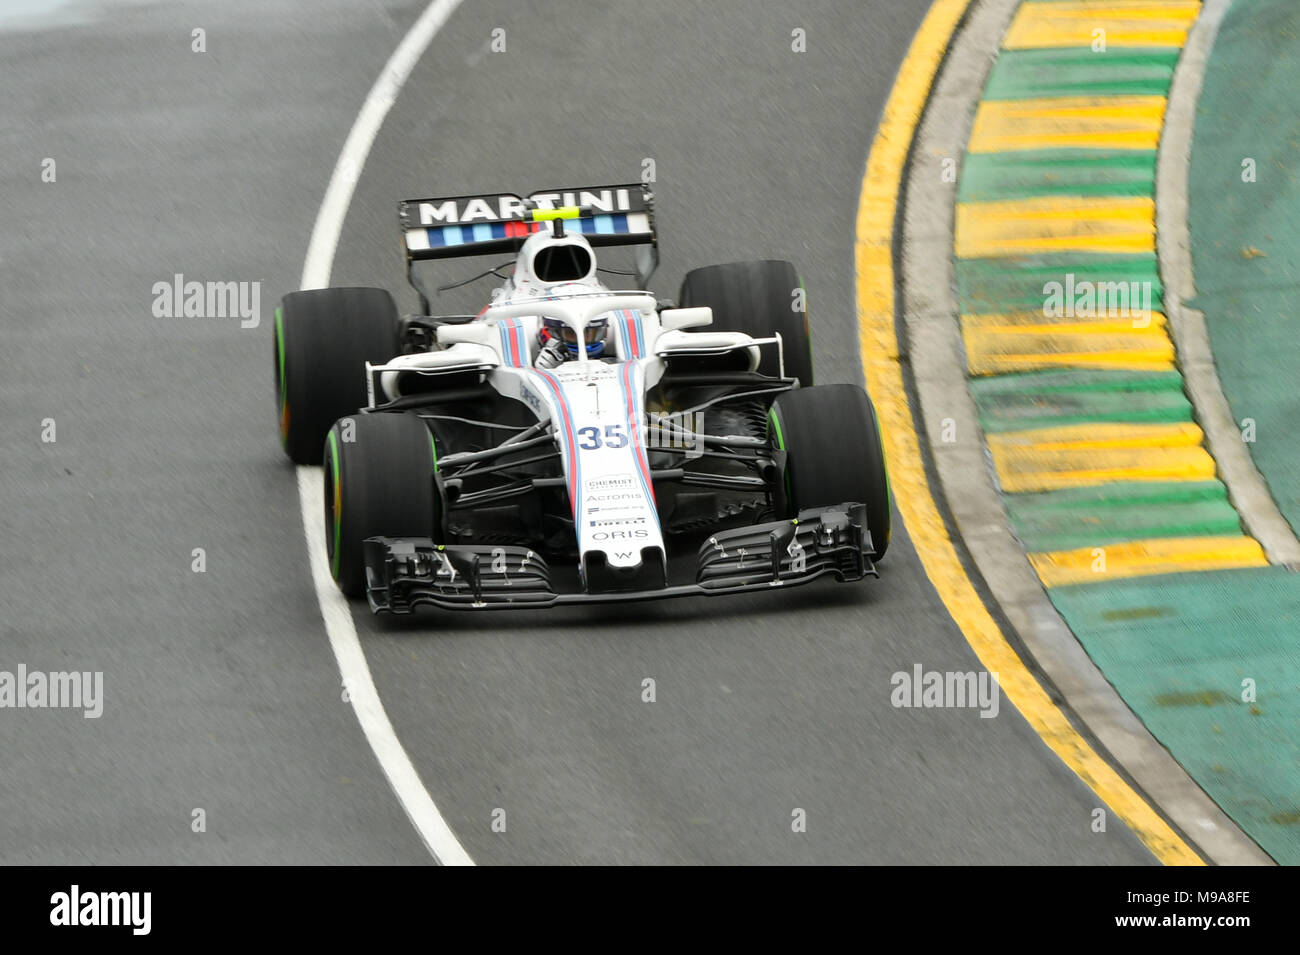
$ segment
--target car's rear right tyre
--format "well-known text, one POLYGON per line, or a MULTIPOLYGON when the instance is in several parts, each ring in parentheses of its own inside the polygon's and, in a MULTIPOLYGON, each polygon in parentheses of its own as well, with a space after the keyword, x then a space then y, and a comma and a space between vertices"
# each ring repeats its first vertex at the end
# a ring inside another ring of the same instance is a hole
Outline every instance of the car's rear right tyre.
POLYGON ((865 505, 875 560, 882 558, 887 550, 891 528, 891 495, 879 427, 873 406, 865 390, 855 385, 838 384, 796 389, 777 398, 769 412, 769 438, 776 447, 786 451, 785 473, 778 483, 777 510, 784 517, 793 517, 802 510, 853 502, 865 505))
POLYGON ((367 405, 367 392, 364 363, 384 364, 398 354, 398 311, 390 294, 384 289, 359 287, 306 290, 285 295, 275 313, 274 344, 276 398, 281 444, 295 464, 320 464, 325 435, 336 420, 367 405))
POLYGON ((440 500, 435 489, 436 454, 431 431, 417 414, 410 412, 383 412, 346 417, 335 423, 324 440, 324 507, 326 546, 332 576, 344 594, 350 597, 364 596, 366 588, 363 542, 370 537, 441 537, 440 500))

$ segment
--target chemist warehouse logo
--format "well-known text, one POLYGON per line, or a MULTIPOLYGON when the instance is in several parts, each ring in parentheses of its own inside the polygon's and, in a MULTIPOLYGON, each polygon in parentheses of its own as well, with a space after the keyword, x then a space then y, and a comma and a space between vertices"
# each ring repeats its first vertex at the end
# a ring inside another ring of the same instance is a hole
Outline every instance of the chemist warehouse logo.
POLYGON ((51 897, 50 925, 58 927, 96 926, 130 926, 134 935, 148 935, 151 930, 151 892, 99 892, 83 891, 74 883, 68 892, 56 892, 51 897))

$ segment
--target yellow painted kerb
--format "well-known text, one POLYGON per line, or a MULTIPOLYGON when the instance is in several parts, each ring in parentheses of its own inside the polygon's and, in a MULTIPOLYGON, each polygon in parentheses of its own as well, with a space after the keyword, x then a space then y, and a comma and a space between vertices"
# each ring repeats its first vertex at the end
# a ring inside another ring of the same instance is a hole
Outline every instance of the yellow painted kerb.
POLYGON ((1201 445, 1203 434, 1199 426, 1190 422, 1167 423, 1088 423, 986 435, 987 441, 1002 489, 1009 493, 1041 492, 1116 482, 1150 481, 1155 482, 1214 480, 1216 463, 1201 445))
POLYGON ((1027 2, 1020 7, 1003 43, 1006 49, 1076 47, 1104 52, 1106 48, 1119 46, 1140 47, 1181 47, 1199 11, 1199 0, 1076 0, 1064 2, 1027 2))
POLYGON ((1268 560, 1261 546, 1251 538, 1240 535, 1206 537, 1179 537, 1129 541, 1097 547, 1055 552, 1030 553, 1029 559, 1045 585, 1051 587, 1149 575, 1268 566, 1268 560))
POLYGON ((1134 318, 1102 318, 1094 320, 1044 317, 1042 313, 966 314, 961 317, 962 331, 970 374, 978 376, 1065 367, 1135 370, 1170 370, 1174 368, 1175 350, 1167 331, 1167 320, 1163 314, 1154 312, 1134 318))
POLYGON ((968 148, 971 153, 986 153, 1057 148, 1104 148, 1122 150, 1153 150, 1157 148, 1167 102, 1164 96, 1077 96, 985 101, 978 106, 968 148))
POLYGON ((1116 254, 1155 252, 1154 201, 1148 196, 1094 198, 1050 197, 957 204, 955 223, 955 250, 959 258, 998 257, 1072 251, 1116 254))
POLYGON ((930 492, 900 365, 895 330, 894 275, 892 265, 893 228, 903 168, 921 114, 942 57, 970 0, 935 0, 904 58, 872 145, 861 190, 856 229, 855 255, 861 354, 865 376, 880 418, 896 501, 926 571, 943 602, 986 669, 997 674, 1001 690, 1045 742, 1147 846, 1165 864, 1203 864, 1197 855, 1080 735, 1026 668, 984 605, 963 568, 930 492))

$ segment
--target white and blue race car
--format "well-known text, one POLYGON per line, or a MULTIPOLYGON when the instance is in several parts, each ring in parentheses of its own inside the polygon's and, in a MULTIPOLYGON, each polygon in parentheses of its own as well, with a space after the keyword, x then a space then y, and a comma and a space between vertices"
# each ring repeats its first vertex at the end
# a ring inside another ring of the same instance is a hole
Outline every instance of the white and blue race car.
POLYGON ((850 385, 814 386, 807 314, 801 282, 788 261, 762 261, 710 266, 688 272, 676 306, 645 291, 612 291, 599 280, 595 248, 635 246, 637 283, 644 289, 658 259, 652 196, 642 184, 547 192, 446 197, 400 203, 409 278, 419 297, 421 313, 401 317, 387 290, 333 287, 286 294, 275 314, 276 399, 282 445, 294 463, 324 465, 324 519, 331 572, 345 595, 368 598, 372 611, 402 613, 424 604, 451 609, 506 609, 773 589, 830 575, 844 581, 872 575, 890 540, 890 493, 876 414, 864 389, 850 385), (414 264, 426 260, 513 252, 513 272, 486 271, 505 280, 478 315, 433 316, 414 264))

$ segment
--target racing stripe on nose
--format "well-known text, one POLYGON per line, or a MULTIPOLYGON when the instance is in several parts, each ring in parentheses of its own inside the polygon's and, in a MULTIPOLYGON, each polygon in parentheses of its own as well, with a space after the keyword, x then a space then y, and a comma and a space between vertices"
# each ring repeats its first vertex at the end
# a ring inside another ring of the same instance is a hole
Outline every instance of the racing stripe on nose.
POLYGON ((581 549, 582 525, 581 515, 582 503, 578 490, 581 486, 581 464, 574 437, 574 431, 569 409, 561 388, 549 372, 539 369, 534 369, 534 373, 550 390, 562 420, 554 422, 558 429, 563 433, 569 464, 567 479, 567 487, 574 519, 575 532, 581 549))
POLYGON ((638 366, 632 362, 623 366, 620 378, 622 387, 625 393, 629 433, 638 437, 632 442, 639 475, 648 500, 652 506, 657 504, 654 492, 652 479, 645 452, 644 441, 641 437, 639 389, 635 385, 638 366))

